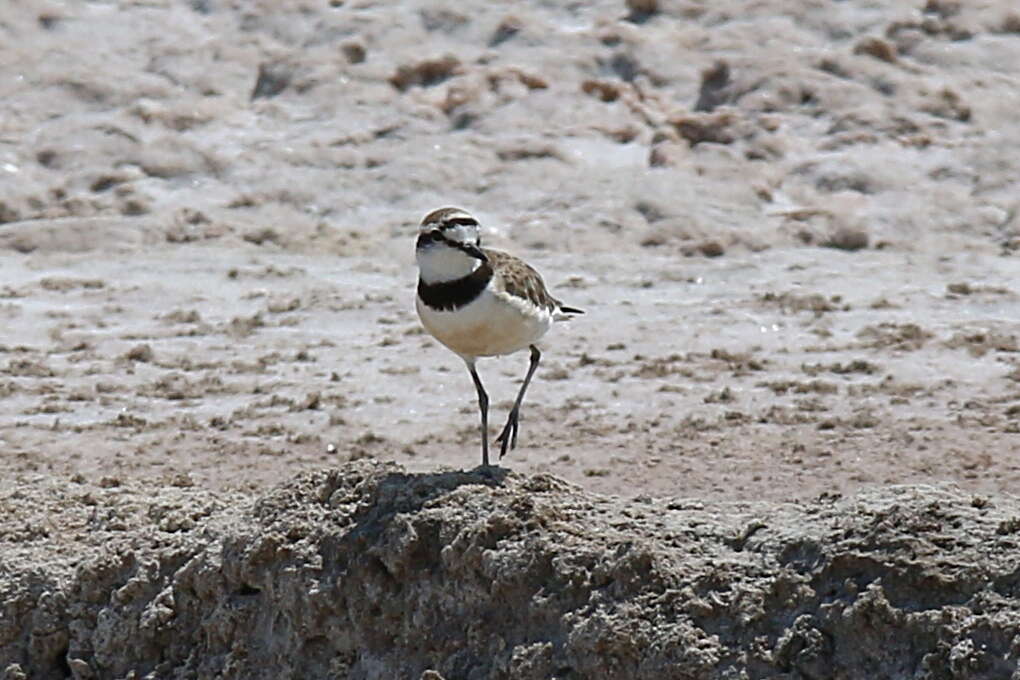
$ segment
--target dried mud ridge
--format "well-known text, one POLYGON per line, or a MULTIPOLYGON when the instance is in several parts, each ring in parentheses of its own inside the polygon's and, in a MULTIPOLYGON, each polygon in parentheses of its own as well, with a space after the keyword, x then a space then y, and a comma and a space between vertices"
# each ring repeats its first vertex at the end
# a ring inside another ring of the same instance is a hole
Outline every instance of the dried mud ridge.
POLYGON ((36 480, 10 485, 0 501, 0 677, 448 678, 1015 678, 1020 651, 1020 571, 1016 563, 1020 502, 1010 497, 979 497, 938 486, 893 487, 802 503, 709 504, 694 500, 609 497, 591 494, 551 476, 447 471, 413 475, 392 464, 362 461, 301 475, 254 499, 233 499, 188 485, 184 478, 173 484, 36 480))

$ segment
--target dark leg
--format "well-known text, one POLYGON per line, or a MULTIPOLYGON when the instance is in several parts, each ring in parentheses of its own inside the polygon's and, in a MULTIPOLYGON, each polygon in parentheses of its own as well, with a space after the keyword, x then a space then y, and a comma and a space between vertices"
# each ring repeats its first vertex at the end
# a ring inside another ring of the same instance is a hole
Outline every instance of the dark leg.
POLYGON ((488 436, 488 413, 489 399, 478 375, 473 361, 467 361, 468 368, 477 391, 479 407, 481 418, 482 460, 482 467, 489 467, 488 444, 487 438, 488 436))
POLYGON ((542 354, 535 345, 531 345, 530 363, 529 368, 521 388, 518 394, 513 407, 510 412, 507 422, 496 441, 501 443, 500 459, 504 456, 509 446, 511 450, 515 448, 516 444, 519 422, 519 411, 527 388, 538 366, 542 354))

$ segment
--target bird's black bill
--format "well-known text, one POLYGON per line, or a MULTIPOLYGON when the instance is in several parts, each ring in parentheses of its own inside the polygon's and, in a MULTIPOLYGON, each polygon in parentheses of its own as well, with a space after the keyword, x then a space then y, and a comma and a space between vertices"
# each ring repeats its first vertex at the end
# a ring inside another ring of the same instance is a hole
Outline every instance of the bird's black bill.
POLYGON ((466 244, 459 244, 457 247, 467 254, 486 263, 488 262, 488 258, 481 249, 474 245, 466 244))

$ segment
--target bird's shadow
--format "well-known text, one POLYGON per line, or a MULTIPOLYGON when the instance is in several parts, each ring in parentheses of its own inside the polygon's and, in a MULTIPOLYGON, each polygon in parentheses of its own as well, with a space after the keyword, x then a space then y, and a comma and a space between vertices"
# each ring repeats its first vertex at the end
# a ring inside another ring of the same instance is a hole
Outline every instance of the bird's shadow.
POLYGON ((356 519, 356 526, 352 534, 374 534, 382 529, 398 514, 411 514, 419 512, 428 504, 465 486, 479 485, 493 488, 502 487, 512 471, 498 466, 480 466, 471 470, 447 470, 436 472, 415 473, 405 472, 389 472, 380 478, 373 491, 370 504, 363 506, 356 519))
POLYGON ((401 495, 411 495, 416 501, 410 510, 418 510, 426 503, 454 491, 463 486, 480 485, 495 487, 503 486, 506 479, 513 472, 509 469, 496 466, 480 466, 470 470, 449 470, 422 473, 392 472, 384 476, 377 485, 380 496, 392 494, 401 495))

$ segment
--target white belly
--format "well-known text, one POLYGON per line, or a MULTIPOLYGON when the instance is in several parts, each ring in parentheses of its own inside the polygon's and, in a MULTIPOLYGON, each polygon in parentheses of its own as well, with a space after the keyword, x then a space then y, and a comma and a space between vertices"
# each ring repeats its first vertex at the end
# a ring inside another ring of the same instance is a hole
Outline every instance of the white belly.
POLYGON ((504 293, 494 294, 486 289, 477 299, 462 308, 452 311, 440 311, 429 308, 419 298, 416 303, 419 316, 424 326, 437 340, 456 353, 466 358, 509 354, 523 349, 534 343, 547 332, 553 321, 552 314, 543 310, 536 310, 504 293))

